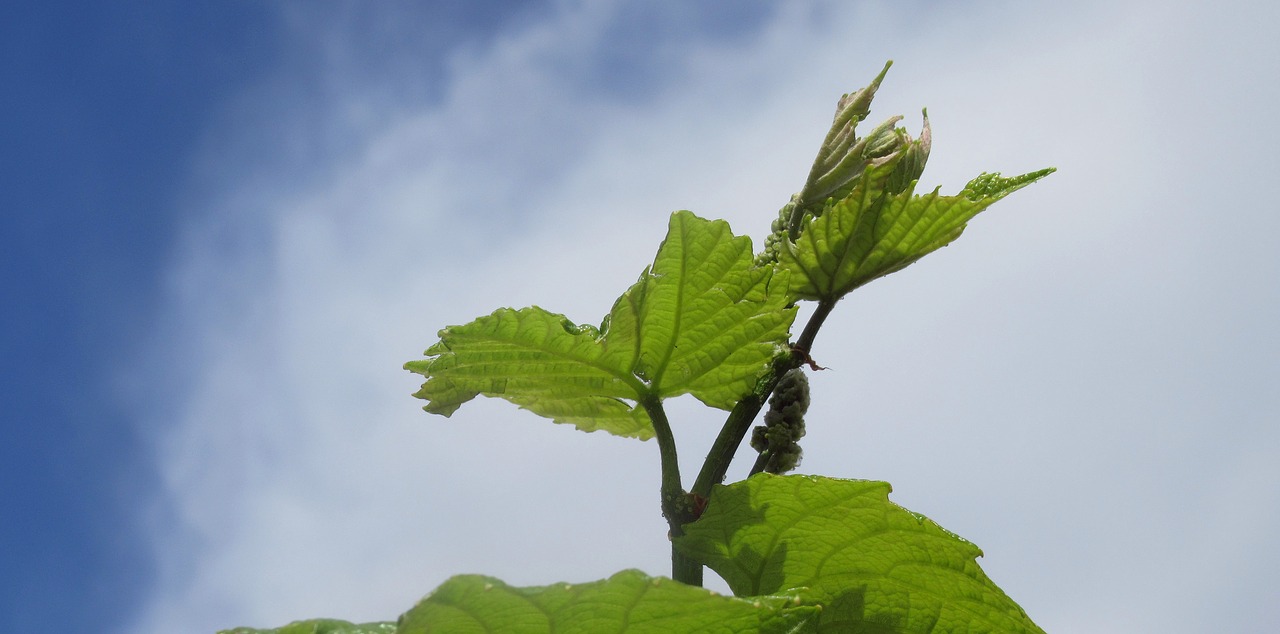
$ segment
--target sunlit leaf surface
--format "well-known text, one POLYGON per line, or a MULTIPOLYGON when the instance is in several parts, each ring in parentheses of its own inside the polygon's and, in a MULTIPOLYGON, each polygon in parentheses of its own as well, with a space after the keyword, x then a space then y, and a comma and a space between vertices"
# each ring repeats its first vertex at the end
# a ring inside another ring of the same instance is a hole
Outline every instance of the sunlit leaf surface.
POLYGON ((925 195, 915 195, 915 181, 898 194, 887 188, 897 168, 897 160, 867 168, 847 197, 830 202, 818 217, 807 219, 797 240, 785 242, 779 253, 779 266, 791 273, 791 291, 797 299, 835 300, 861 285, 899 270, 955 240, 974 216, 1009 194, 1053 172, 1047 169, 1012 178, 1002 178, 997 174, 981 175, 955 196, 942 196, 937 189, 925 195))
POLYGON ((447 416, 477 395, 502 398, 557 422, 573 424, 584 431, 604 430, 617 435, 644 438, 652 436, 651 422, 636 402, 648 397, 664 398, 689 393, 711 406, 727 410, 750 391, 786 342, 795 311, 787 305, 785 274, 776 276, 773 267, 754 267, 750 238, 733 236, 726 222, 704 220, 689 212, 676 212, 653 264, 616 302, 600 328, 576 325, 560 315, 538 308, 502 309, 464 325, 440 330, 440 341, 425 352, 429 359, 410 362, 404 367, 427 378, 415 396, 427 400, 426 411, 447 416))

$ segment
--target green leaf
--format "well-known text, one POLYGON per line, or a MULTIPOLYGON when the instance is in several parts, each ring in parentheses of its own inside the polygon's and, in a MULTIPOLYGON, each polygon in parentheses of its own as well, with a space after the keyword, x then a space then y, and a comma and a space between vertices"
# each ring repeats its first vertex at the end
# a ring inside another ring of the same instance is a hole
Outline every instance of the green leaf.
POLYGON ((668 232, 653 263, 615 304, 599 329, 574 324, 561 315, 538 308, 502 309, 464 325, 441 329, 439 342, 425 352, 429 359, 406 363, 405 368, 428 378, 415 396, 427 400, 426 411, 447 416, 477 395, 502 398, 557 422, 572 424, 585 431, 604 430, 614 434, 645 439, 653 435, 652 426, 639 401, 689 393, 711 406, 727 410, 752 390, 786 342, 796 309, 787 307, 786 279, 771 267, 754 267, 750 238, 734 237, 724 221, 707 221, 683 210, 672 215, 668 232))
POLYGON ((497 396, 561 423, 570 423, 587 432, 602 428, 619 435, 646 438, 653 434, 646 413, 621 399, 634 398, 643 385, 607 360, 608 347, 596 331, 576 327, 563 316, 534 307, 517 310, 503 308, 463 326, 450 327, 440 331, 441 342, 426 351, 426 355, 438 355, 433 359, 407 363, 405 368, 429 377, 415 396, 427 400, 426 411, 447 416, 478 394, 497 396))
POLYGON ((792 294, 799 299, 834 301, 861 285, 901 269, 955 240, 963 231, 968 221, 995 202, 1054 171, 1050 168, 1012 178, 984 174, 973 181, 957 196, 941 196, 938 189, 924 195, 915 195, 916 182, 909 183, 903 191, 895 194, 895 170, 901 160, 912 160, 905 148, 891 160, 868 167, 847 197, 827 204, 820 216, 805 221, 797 240, 785 242, 779 254, 779 267, 791 272, 792 294))
POLYGON ((891 161, 898 164, 891 178, 881 184, 890 193, 900 192, 923 172, 931 149, 931 131, 927 111, 923 111, 923 126, 920 138, 914 140, 908 131, 896 126, 904 117, 895 115, 869 131, 866 136, 858 137, 856 128, 868 115, 872 100, 891 65, 891 60, 869 85, 850 94, 843 95, 837 105, 835 118, 820 148, 803 188, 782 208, 771 226, 771 234, 766 237, 763 251, 757 256, 757 263, 776 263, 783 243, 798 237, 805 222, 821 215, 830 198, 838 200, 848 196, 867 169, 891 161))
POLYGON ((217 634, 393 634, 396 630, 397 624, 393 622, 379 622, 356 624, 341 620, 327 619, 315 619, 313 620, 297 621, 276 629, 235 628, 228 630, 222 630, 217 634))
POLYGON ((530 634, 588 634, 622 632, 629 634, 708 633, 772 633, 795 632, 815 616, 818 608, 799 604, 803 598, 797 593, 775 597, 761 597, 748 600, 721 596, 702 588, 682 584, 666 578, 652 578, 637 570, 627 570, 601 581, 582 584, 561 584, 528 588, 513 588, 494 578, 475 575, 454 576, 402 617, 397 634, 415 634, 428 632, 530 634))
POLYGON ((1015 603, 987 578, 974 559, 982 554, 978 548, 927 519, 888 501, 888 483, 799 476, 760 474, 741 482, 715 488, 705 514, 696 522, 685 526, 685 535, 676 539, 676 548, 720 573, 736 595, 774 594, 803 586, 807 596, 822 605, 819 632, 961 633, 968 632, 1043 633, 1015 603))

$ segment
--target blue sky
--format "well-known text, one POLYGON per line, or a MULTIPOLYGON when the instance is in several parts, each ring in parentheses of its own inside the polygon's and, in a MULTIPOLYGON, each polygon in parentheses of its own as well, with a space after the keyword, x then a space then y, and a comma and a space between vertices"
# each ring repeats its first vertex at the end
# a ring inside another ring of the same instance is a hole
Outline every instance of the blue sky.
POLYGON ((49 4, 3 9, 3 135, 3 285, 4 443, 2 467, 4 522, 0 524, 0 566, 6 579, 0 614, 6 628, 29 632, 68 619, 80 631, 94 630, 101 619, 122 620, 153 579, 153 566, 134 506, 154 489, 154 467, 146 439, 131 422, 112 380, 122 357, 137 356, 137 346, 156 325, 165 260, 181 217, 172 206, 192 152, 220 101, 245 83, 265 74, 282 52, 279 40, 269 35, 279 20, 247 3, 228 8, 175 8, 163 3, 123 5, 110 8, 49 4))
MULTIPOLYGON (((276 625, 307 615, 389 620, 451 574, 482 571, 524 585, 597 579, 631 566, 661 575, 667 548, 656 507, 656 447, 554 427, 502 403, 474 402, 447 421, 421 413, 401 364, 432 343, 436 329, 506 306, 538 305, 593 323, 651 258, 670 211, 686 207, 760 239, 777 208, 799 185, 840 93, 858 87, 895 59, 871 118, 930 111, 935 149, 923 181, 952 191, 981 171, 1061 170, 981 216, 957 244, 850 297, 818 340, 828 372, 818 373, 803 471, 892 481, 895 499, 984 547, 983 568, 1048 631, 1133 632, 1271 631, 1280 626, 1273 569, 1280 564, 1280 430, 1280 359, 1277 218, 1266 184, 1277 167, 1275 7, 1241 0, 1203 8, 1193 3, 843 3, 711 3, 569 2, 490 4, 135 3, 104 10, 54 3, 1 10, 3 263, 3 430, 0 458, 0 627, 149 633, 276 625)), ((716 429, 715 417, 677 403, 677 433, 689 471, 716 429)))
MULTIPOLYGON (((125 620, 155 581, 155 565, 137 508, 156 492, 153 449, 121 395, 120 368, 141 361, 150 336, 166 328, 157 314, 164 302, 164 280, 185 211, 176 204, 185 188, 200 186, 192 167, 238 95, 267 83, 291 101, 319 88, 312 79, 282 80, 287 69, 308 70, 315 43, 302 40, 287 24, 288 6, 245 2, 202 4, 139 2, 97 6, 78 3, 15 5, 3 9, 3 116, 4 224, 3 393, 4 411, 3 508, 10 509, 0 529, 6 590, 0 594, 0 622, 13 631, 33 631, 57 622, 85 632, 125 620)), ((503 20, 504 10, 455 16, 442 8, 417 17, 462 27, 457 33, 437 28, 422 46, 422 76, 429 77, 448 46, 479 39, 503 20)), ((162 407, 169 405, 164 386, 138 385, 142 398, 162 407)), ((339 19, 340 7, 333 5, 316 20, 339 19)), ((363 62, 377 67, 380 56, 372 50, 363 62)), ((407 82, 427 91, 429 81, 407 82)))

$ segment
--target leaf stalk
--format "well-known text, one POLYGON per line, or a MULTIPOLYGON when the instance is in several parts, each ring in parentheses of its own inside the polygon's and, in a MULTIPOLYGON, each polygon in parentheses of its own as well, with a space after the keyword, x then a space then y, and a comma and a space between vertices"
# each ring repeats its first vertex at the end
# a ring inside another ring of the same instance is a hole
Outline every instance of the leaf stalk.
POLYGON ((838 299, 820 300, 814 312, 810 317, 798 340, 793 344, 791 353, 777 356, 769 372, 754 392, 738 402, 728 416, 721 430, 708 453, 690 494, 696 498, 708 499, 713 485, 723 482, 728 468, 747 433, 783 374, 809 360, 809 352, 820 328, 830 314, 838 299))
MULTIPOLYGON (((688 495, 682 485, 674 435, 660 398, 651 394, 641 399, 640 404, 645 410, 652 423, 660 453, 661 473, 661 510, 669 525, 669 536, 672 540, 684 534, 683 525, 696 519, 688 495)), ((676 581, 701 587, 703 582, 703 566, 677 550, 672 544, 672 576, 676 581)))

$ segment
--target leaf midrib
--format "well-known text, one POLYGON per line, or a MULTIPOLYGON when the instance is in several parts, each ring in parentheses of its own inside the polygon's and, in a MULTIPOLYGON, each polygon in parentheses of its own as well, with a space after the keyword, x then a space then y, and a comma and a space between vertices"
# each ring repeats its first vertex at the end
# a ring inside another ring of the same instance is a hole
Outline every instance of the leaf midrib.
MULTIPOLYGON (((662 382, 682 331, 685 295, 688 284, 687 277, 689 254, 689 246, 687 224, 683 218, 679 221, 680 241, 682 249, 679 259, 679 281, 676 292, 675 311, 675 317, 668 343, 664 352, 662 361, 655 369, 654 376, 649 386, 654 394, 660 394, 662 382)), ((715 253, 718 242, 709 252, 715 253)))

